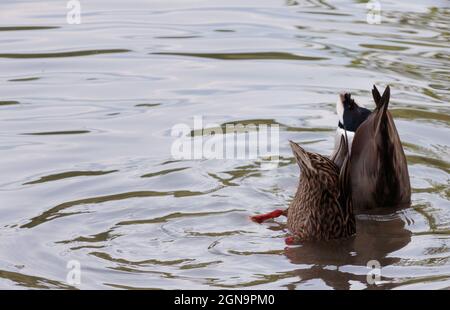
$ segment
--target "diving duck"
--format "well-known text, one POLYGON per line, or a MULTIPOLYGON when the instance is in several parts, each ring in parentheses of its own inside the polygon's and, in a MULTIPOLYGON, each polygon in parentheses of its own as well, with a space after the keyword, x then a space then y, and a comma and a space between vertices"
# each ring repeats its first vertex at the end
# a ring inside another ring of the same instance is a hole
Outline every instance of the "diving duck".
POLYGON ((379 207, 389 207, 409 205, 411 201, 411 190, 407 162, 400 139, 391 114, 388 110, 390 95, 390 86, 387 87, 381 96, 377 88, 373 85, 372 93, 376 106, 373 112, 357 128, 353 138, 350 157, 350 174, 353 204, 355 208, 368 209, 379 207))
MULTIPOLYGON (((286 244, 295 244, 301 241, 318 241, 349 237, 355 233, 355 220, 352 209, 351 190, 349 175, 349 161, 348 156, 344 159, 341 170, 332 160, 319 154, 308 152, 294 142, 289 141, 296 161, 300 168, 301 173, 297 191, 293 200, 287 210, 276 210, 267 214, 252 216, 253 221, 260 223, 268 219, 283 215, 287 216, 287 227, 293 235, 285 239, 286 244)), ((342 150, 348 147, 346 139, 342 137, 340 145, 344 146, 342 150)))
POLYGON ((340 145, 341 139, 344 135, 347 136, 349 147, 351 149, 353 139, 355 133, 358 128, 367 118, 371 114, 370 110, 356 103, 354 99, 352 98, 350 93, 344 93, 340 94, 338 100, 336 104, 336 109, 339 119, 335 137, 335 149, 331 157, 332 158, 338 157, 336 162, 339 167, 342 163, 343 158, 339 157, 338 156, 340 145))

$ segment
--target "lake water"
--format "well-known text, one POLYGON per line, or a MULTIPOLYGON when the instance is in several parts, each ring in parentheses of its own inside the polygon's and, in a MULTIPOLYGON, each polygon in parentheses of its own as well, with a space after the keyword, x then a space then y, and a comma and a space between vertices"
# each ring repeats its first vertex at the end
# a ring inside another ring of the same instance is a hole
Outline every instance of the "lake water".
POLYGON ((369 24, 366 20, 368 10, 364 1, 287 1, 277 0, 91 1, 81 0, 81 24, 67 24, 67 1, 6 0, 0 3, 0 288, 63 288, 100 289, 106 288, 193 289, 225 288, 256 289, 333 289, 450 288, 450 247, 449 35, 450 8, 447 1, 381 1, 381 24, 369 24), (358 234, 349 240, 287 248, 283 242, 287 232, 284 217, 259 225, 248 220, 249 215, 287 207, 295 192, 299 173, 288 144, 289 138, 316 152, 330 154, 334 145, 335 105, 339 91, 351 91, 357 101, 373 109, 370 88, 391 85, 391 109, 407 155, 413 191, 411 208, 358 215, 358 234), (235 122, 280 125, 280 165, 265 170, 260 159, 234 160, 175 160, 171 154, 171 128, 177 124, 193 125, 193 116, 201 116, 205 123, 225 124, 235 122), (381 264, 381 278, 374 285, 366 280, 373 259, 381 264), (67 280, 67 274, 80 266, 80 283, 67 280))

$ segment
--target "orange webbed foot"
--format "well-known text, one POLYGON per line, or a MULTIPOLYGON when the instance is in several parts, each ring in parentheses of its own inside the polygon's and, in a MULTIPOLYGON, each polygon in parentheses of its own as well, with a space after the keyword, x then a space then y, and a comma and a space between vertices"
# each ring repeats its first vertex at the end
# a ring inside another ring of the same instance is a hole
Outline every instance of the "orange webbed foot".
POLYGON ((282 210, 274 210, 274 211, 264 214, 251 216, 250 219, 255 222, 257 223, 261 223, 269 219, 278 217, 284 214, 284 211, 282 210))
POLYGON ((288 245, 296 245, 300 244, 300 240, 296 237, 294 236, 290 236, 286 238, 285 239, 285 244, 288 245))

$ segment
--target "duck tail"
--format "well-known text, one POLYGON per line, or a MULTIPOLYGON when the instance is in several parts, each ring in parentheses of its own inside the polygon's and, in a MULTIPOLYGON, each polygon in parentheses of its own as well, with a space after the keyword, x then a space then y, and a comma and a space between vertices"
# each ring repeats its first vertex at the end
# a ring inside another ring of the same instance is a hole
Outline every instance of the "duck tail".
POLYGON ((374 84, 373 87, 372 92, 373 98, 377 108, 381 107, 380 106, 381 96, 378 90, 374 84))
POLYGON ((289 141, 289 142, 295 158, 298 164, 306 173, 315 172, 315 169, 312 164, 307 151, 306 151, 296 143, 290 140, 289 141))
POLYGON ((390 88, 391 87, 387 86, 377 106, 375 120, 375 132, 378 133, 380 129, 381 125, 385 120, 386 119, 387 111, 389 103, 390 95, 390 88))

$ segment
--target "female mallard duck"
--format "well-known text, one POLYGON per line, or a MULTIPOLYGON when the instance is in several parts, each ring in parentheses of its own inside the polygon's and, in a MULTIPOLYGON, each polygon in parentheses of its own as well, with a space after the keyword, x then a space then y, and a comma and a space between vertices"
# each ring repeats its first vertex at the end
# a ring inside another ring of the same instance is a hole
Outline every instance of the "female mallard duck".
MULTIPOLYGON (((293 200, 287 210, 276 210, 267 214, 253 216, 252 220, 259 222, 282 215, 287 215, 287 225, 292 235, 285 240, 287 244, 293 244, 299 241, 311 241, 328 240, 348 237, 355 233, 355 222, 351 202, 351 192, 350 181, 348 177, 348 157, 344 161, 341 169, 331 160, 319 154, 307 152, 296 143, 289 141, 296 161, 300 168, 301 173, 297 191, 293 200)), ((342 139, 342 144, 346 145, 346 140, 342 139)))
POLYGON ((376 107, 375 109, 357 129, 354 136, 350 156, 351 160, 350 171, 353 205, 358 208, 368 209, 378 207, 391 206, 409 205, 411 200, 411 190, 407 163, 400 139, 391 114, 388 110, 390 95, 390 87, 387 86, 382 96, 374 85, 372 92, 376 107))

